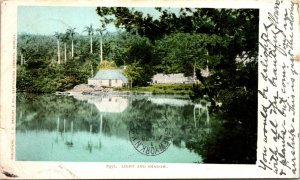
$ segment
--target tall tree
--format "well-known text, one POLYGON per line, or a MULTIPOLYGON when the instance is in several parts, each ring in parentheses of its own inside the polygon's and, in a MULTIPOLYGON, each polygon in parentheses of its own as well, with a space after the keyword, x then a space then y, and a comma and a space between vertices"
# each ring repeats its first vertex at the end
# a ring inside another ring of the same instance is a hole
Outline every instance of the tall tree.
POLYGON ((72 57, 73 59, 74 57, 74 43, 73 43, 75 32, 76 34, 75 29, 77 28, 70 28, 66 30, 66 33, 70 36, 71 40, 71 44, 72 46, 71 47, 72 51, 71 49, 72 53, 71 51, 72 57))
POLYGON ((64 44, 64 61, 66 64, 67 60, 67 50, 66 45, 69 39, 69 35, 70 34, 66 33, 61 35, 61 39, 64 44))
POLYGON ((126 67, 124 73, 124 74, 128 79, 130 82, 130 88, 132 88, 133 84, 133 82, 141 78, 144 72, 143 73, 143 68, 141 66, 139 62, 135 62, 127 66, 126 67))
POLYGON ((58 61, 57 59, 59 65, 61 63, 60 58, 60 42, 61 34, 57 32, 55 32, 54 36, 56 37, 57 43, 57 57, 58 61))
POLYGON ((18 50, 20 53, 20 64, 23 65, 24 65, 27 59, 26 58, 27 52, 30 48, 32 44, 32 40, 33 38, 29 35, 25 34, 21 34, 23 35, 18 36, 18 40, 21 39, 20 43, 19 41, 18 44, 18 50))
POLYGON ((21 59, 20 57, 21 62, 20 60, 21 65, 24 65, 25 63, 24 55, 25 51, 25 49, 21 47, 20 49, 20 53, 21 59))
POLYGON ((97 28, 96 31, 100 36, 100 63, 103 62, 103 37, 104 31, 107 29, 103 28, 97 28))
POLYGON ((207 53, 209 48, 220 49, 228 47, 228 39, 215 35, 201 34, 173 33, 174 34, 164 36, 161 40, 157 40, 155 45, 154 50, 155 59, 160 62, 155 68, 157 72, 170 73, 184 73, 189 76, 193 75, 194 69, 197 70, 203 69, 207 66, 209 61, 209 66, 215 69, 220 63, 221 57, 222 59, 222 54, 214 54, 209 56, 207 53))
POLYGON ((125 28, 126 31, 134 33, 138 32, 139 35, 148 37, 152 42, 163 37, 165 35, 178 32, 187 33, 194 33, 215 34, 224 37, 231 37, 231 47, 236 47, 234 48, 226 49, 231 51, 227 53, 231 60, 244 51, 247 51, 252 56, 257 56, 258 46, 258 23, 252 23, 254 22, 258 22, 259 17, 259 13, 258 9, 229 9, 187 8, 181 8, 177 14, 165 8, 155 8, 160 15, 159 18, 153 18, 150 14, 144 15, 143 13, 132 8, 122 7, 113 7, 109 8, 105 7, 98 7, 96 10, 101 22, 106 24, 113 23, 118 27, 125 28))
MULTIPOLYGON (((248 57, 257 60, 258 54, 258 31, 259 9, 223 9, 201 8, 181 8, 175 13, 165 8, 154 8, 158 11, 159 17, 155 18, 149 14, 145 14, 133 8, 121 7, 113 7, 109 8, 105 7, 98 7, 96 10, 101 22, 108 24, 113 23, 118 27, 123 28, 128 32, 134 33, 138 32, 139 35, 147 37, 155 44, 159 40, 168 35, 176 33, 195 34, 206 34, 209 36, 221 37, 225 39, 227 47, 217 48, 213 44, 209 44, 205 47, 210 56, 222 55, 222 56, 215 65, 215 72, 213 75, 215 79, 222 79, 222 86, 231 86, 234 80, 232 78, 236 73, 237 68, 236 57, 241 54, 246 53, 248 57)), ((213 63, 213 61, 209 61, 209 63, 213 63)), ((182 41, 184 44, 186 41, 182 41)))
POLYGON ((86 26, 84 31, 82 32, 87 32, 88 34, 89 37, 90 35, 90 52, 92 55, 93 51, 93 45, 92 47, 93 40, 92 40, 94 33, 94 29, 92 25, 92 23, 90 26, 86 26))

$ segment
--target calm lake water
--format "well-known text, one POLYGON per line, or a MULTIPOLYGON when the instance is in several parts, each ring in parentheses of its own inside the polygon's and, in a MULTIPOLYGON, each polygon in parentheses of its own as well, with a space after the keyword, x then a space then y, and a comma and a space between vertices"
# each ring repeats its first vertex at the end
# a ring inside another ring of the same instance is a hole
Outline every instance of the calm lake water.
POLYGON ((47 94, 40 95, 32 94, 17 94, 16 147, 16 160, 21 161, 65 161, 108 162, 145 162, 202 163, 203 158, 200 152, 193 146, 193 142, 199 142, 199 140, 205 140, 209 135, 214 133, 214 129, 219 126, 217 122, 214 118, 206 109, 209 104, 201 103, 196 104, 187 98, 179 96, 151 95, 133 95, 121 94, 59 96, 47 94), (169 138, 164 143, 162 139, 168 136, 169 138), (148 153, 142 146, 149 148, 148 153))

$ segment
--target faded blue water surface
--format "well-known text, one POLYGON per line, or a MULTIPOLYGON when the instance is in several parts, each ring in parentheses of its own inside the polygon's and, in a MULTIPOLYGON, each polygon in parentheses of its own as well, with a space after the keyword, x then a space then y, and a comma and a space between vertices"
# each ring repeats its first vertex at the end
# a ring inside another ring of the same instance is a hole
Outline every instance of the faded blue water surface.
POLYGON ((103 162, 146 162, 185 163, 202 162, 201 154, 190 149, 186 144, 200 139, 204 139, 208 134, 213 133, 211 126, 213 119, 209 114, 206 108, 205 104, 198 104, 192 103, 189 99, 178 96, 146 95, 106 94, 96 96, 92 95, 59 96, 51 95, 21 94, 17 94, 16 156, 16 160, 21 161, 70 161, 103 162), (140 127, 141 132, 152 136, 155 131, 163 130, 163 127, 156 124, 162 120, 168 120, 167 126, 171 128, 173 137, 170 146, 161 154, 154 156, 147 156, 137 151, 133 146, 129 138, 129 125, 133 123, 140 127))

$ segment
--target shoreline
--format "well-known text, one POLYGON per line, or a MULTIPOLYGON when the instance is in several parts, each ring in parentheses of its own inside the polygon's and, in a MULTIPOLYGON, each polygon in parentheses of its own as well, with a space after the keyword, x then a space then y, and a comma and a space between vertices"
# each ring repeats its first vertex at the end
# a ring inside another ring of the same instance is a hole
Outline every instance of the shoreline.
POLYGON ((157 96, 155 97, 163 96, 161 97, 169 96, 176 97, 176 99, 189 99, 191 98, 187 95, 177 94, 164 94, 162 93, 158 94, 154 94, 151 92, 140 92, 122 91, 102 92, 102 91, 91 92, 87 93, 75 91, 69 91, 65 92, 61 93, 63 94, 54 93, 55 95, 62 96, 96 96, 94 97, 101 96, 157 96))
POLYGON ((125 88, 101 87, 96 87, 90 86, 87 84, 81 84, 77 85, 73 88, 69 90, 65 91, 58 91, 54 93, 57 95, 80 95, 78 94, 87 95, 110 95, 108 94, 117 95, 167 95, 185 97, 190 97, 191 89, 191 85, 173 84, 159 84, 151 85, 143 87, 125 88))

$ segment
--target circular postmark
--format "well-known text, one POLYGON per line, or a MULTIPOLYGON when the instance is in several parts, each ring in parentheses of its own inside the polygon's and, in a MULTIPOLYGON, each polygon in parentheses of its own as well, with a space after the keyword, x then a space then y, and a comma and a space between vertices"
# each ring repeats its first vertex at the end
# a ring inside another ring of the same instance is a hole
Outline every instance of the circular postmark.
POLYGON ((172 129, 168 120, 164 119, 165 120, 158 120, 154 121, 146 120, 141 118, 134 121, 135 122, 130 122, 129 129, 129 138, 131 143, 136 150, 140 153, 144 155, 151 156, 155 156, 160 154, 166 151, 171 144, 173 139, 172 130, 172 129))

